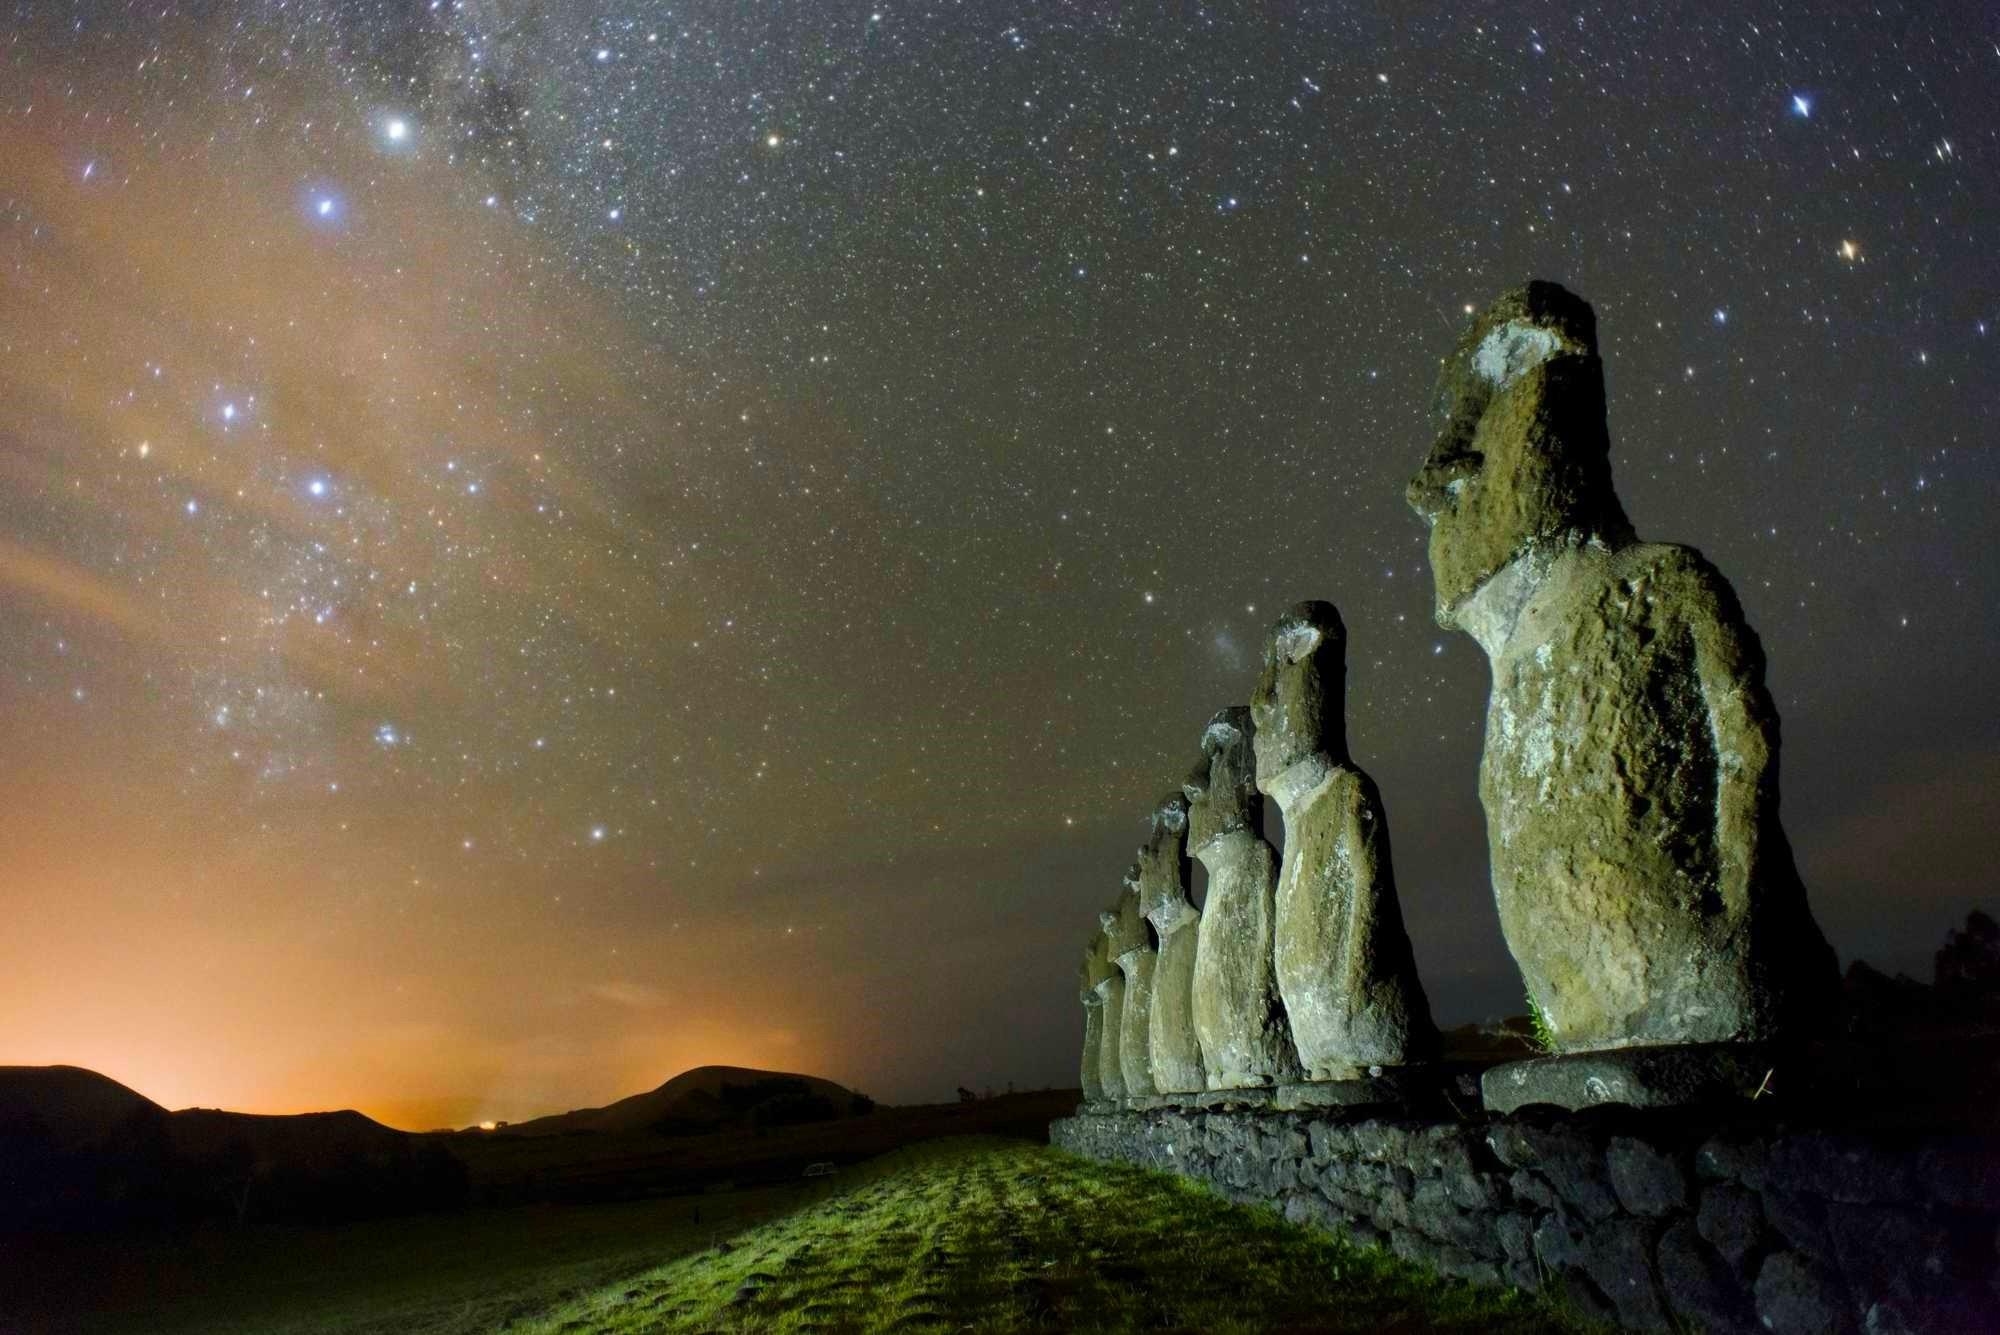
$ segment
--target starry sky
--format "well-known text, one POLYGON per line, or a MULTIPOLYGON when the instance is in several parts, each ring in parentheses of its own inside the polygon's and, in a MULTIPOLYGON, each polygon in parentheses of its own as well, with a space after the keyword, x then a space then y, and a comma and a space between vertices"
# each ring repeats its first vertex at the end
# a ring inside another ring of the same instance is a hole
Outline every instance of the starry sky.
POLYGON ((896 1102, 1075 1081, 1077 950, 1217 707, 1247 701, 1268 622, 1293 600, 1331 598, 1350 627, 1350 741, 1383 790, 1417 959, 1442 1024, 1521 1010, 1488 889, 1476 774, 1487 670, 1475 645, 1432 624, 1423 528, 1400 499, 1435 430, 1435 372, 1472 308, 1529 276, 1562 280, 1598 307, 1616 481, 1642 536, 1699 546, 1733 581, 1766 646, 1785 729, 1784 812, 1819 918, 1841 954, 1924 976, 1945 928, 1996 893, 1985 837, 2000 819, 2000 564, 1995 561, 2000 403, 2000 16, 1988 5, 1268 5, 420 0, 15 1, 0 44, 0 737, 0 1061, 91 1065, 163 1102, 282 1112, 347 1105, 412 1129, 603 1103, 709 1060, 811 1070, 896 1102))

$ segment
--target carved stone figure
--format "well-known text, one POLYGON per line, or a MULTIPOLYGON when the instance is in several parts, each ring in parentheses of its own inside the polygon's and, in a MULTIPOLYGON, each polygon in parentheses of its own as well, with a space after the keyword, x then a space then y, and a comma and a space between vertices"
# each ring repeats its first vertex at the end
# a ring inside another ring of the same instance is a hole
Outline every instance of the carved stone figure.
POLYGON ((1083 951, 1079 971, 1079 999, 1084 1009, 1085 1025, 1081 1064, 1082 1097, 1086 1106, 1100 1106, 1106 1102, 1106 1093, 1100 1073, 1104 1042, 1103 1038, 1105 1001, 1102 986, 1116 970, 1106 954, 1106 935, 1101 929, 1090 938, 1083 951))
POLYGON ((1493 888, 1507 940, 1559 1050, 1782 1038, 1833 1003, 1834 958, 1811 915, 1778 814, 1778 718, 1764 684, 1764 657, 1728 582, 1691 547, 1639 542, 1611 485, 1602 372, 1591 307, 1554 283, 1533 283, 1503 296, 1476 318, 1443 368, 1444 428, 1406 495, 1429 524, 1438 623, 1473 635, 1493 669, 1479 786, 1488 822, 1493 888))
POLYGON ((1209 1090, 1262 1088, 1297 1079, 1300 1072, 1274 974, 1273 949, 1277 855, 1258 831, 1259 795, 1255 787, 1250 709, 1236 705, 1216 713, 1202 733, 1203 759, 1183 785, 1189 804, 1188 847, 1208 871, 1207 893, 1198 927, 1192 1012, 1209 1090))
POLYGON ((1120 1019, 1119 1056, 1126 1100, 1151 1096, 1156 1092, 1151 1072, 1150 1037, 1153 983, 1157 954, 1151 939, 1151 928, 1140 911, 1138 863, 1134 863, 1126 872, 1123 891, 1116 902, 1107 929, 1109 952, 1124 977, 1125 985, 1120 1019))
POLYGON ((1200 914, 1189 899, 1189 870, 1186 849, 1188 803, 1182 792, 1163 797, 1154 810, 1152 835, 1139 854, 1141 911, 1151 924, 1158 944, 1152 984, 1150 1032, 1150 1070, 1156 1090, 1163 1094, 1196 1093, 1206 1089, 1200 1049, 1193 1023, 1193 989, 1200 914))
POLYGON ((1276 621, 1267 637, 1264 667, 1252 703, 1257 784, 1284 812, 1285 842, 1275 910, 1275 975, 1297 1050, 1309 1081, 1356 1079, 1370 1066, 1402 1065, 1432 1055, 1436 1037, 1396 897, 1385 811, 1373 780, 1350 762, 1344 726, 1345 628, 1332 603, 1312 601, 1297 604, 1276 621))
POLYGON ((1126 1097, 1121 1048, 1125 986, 1124 974, 1117 966, 1110 953, 1110 937, 1117 920, 1115 910, 1106 910, 1099 913, 1100 931, 1095 940, 1101 953, 1101 969, 1093 969, 1102 1017, 1098 1066, 1098 1077, 1105 1102, 1115 1105, 1122 1103, 1126 1097))

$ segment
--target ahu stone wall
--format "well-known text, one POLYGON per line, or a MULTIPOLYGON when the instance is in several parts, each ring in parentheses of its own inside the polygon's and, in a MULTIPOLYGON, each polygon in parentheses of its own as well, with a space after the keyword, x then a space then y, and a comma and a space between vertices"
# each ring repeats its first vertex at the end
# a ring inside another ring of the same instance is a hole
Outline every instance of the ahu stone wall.
POLYGON ((1164 1108, 1081 1115, 1053 1123, 1051 1142, 1076 1154, 1185 1175, 1238 1202, 1269 1205, 1294 1222, 1327 1229, 1475 1283, 1535 1289, 1556 1285, 1585 1311, 1632 1330, 1910 1333, 2000 1330, 2000 1137, 1801 1129, 1685 1110, 1654 1114, 1614 1108, 1569 1114, 1548 1110, 1458 1121, 1164 1108))

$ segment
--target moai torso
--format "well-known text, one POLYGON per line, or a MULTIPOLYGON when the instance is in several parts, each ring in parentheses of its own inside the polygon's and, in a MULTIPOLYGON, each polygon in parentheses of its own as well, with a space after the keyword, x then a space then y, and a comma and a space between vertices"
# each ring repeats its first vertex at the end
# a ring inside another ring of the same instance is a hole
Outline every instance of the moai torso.
POLYGON ((1805 1027, 1834 1000, 1834 958, 1813 920, 1778 817, 1778 718, 1763 684, 1763 655, 1727 582, 1692 548, 1638 542, 1611 487, 1594 316, 1586 304, 1552 284, 1534 284, 1503 297, 1477 319, 1444 371, 1448 423, 1408 493, 1429 524, 1439 623, 1472 633, 1489 657, 1493 674, 1480 786, 1487 817, 1495 897, 1509 945, 1561 1050, 1662 1043, 1775 1039, 1805 1027))
POLYGON ((1198 926, 1192 1013, 1208 1089, 1217 1090, 1267 1086, 1298 1079, 1299 1069, 1272 967, 1277 857, 1256 829, 1257 801, 1250 741, 1252 726, 1248 708, 1239 706, 1219 711, 1202 734, 1205 762, 1190 775, 1185 789, 1189 802, 1189 847, 1208 872, 1207 892, 1198 926))
POLYGON ((1275 908, 1274 972, 1301 1062, 1310 1081, 1362 1077, 1370 1066, 1403 1064, 1431 1055, 1436 1038, 1402 919, 1394 883, 1386 818, 1375 784, 1348 760, 1343 724, 1345 631, 1336 610, 1326 602, 1308 602, 1294 607, 1274 625, 1267 640, 1265 665, 1252 706, 1258 785, 1285 814, 1285 846, 1275 908))
POLYGON ((1150 940, 1150 927, 1139 910, 1138 871, 1136 865, 1127 871, 1124 890, 1113 909, 1109 949, 1126 982, 1120 1019, 1119 1056, 1126 1099, 1150 1096, 1156 1092, 1151 1072, 1150 1037, 1153 983, 1157 954, 1150 940))
POLYGON ((1140 853, 1140 892, 1142 912, 1151 924, 1158 944, 1152 984, 1150 1031, 1150 1069, 1155 1086, 1159 1093, 1195 1093, 1206 1087, 1192 1010, 1199 914, 1190 901, 1186 852, 1187 800, 1177 792, 1162 800, 1155 809, 1152 836, 1140 853))
POLYGON ((1086 1105, 1101 1104, 1107 1096, 1101 1074, 1105 1000, 1100 988, 1116 970, 1110 963, 1106 954, 1104 934, 1101 930, 1094 934, 1084 949, 1079 971, 1079 999, 1084 1009, 1085 1025, 1081 1062, 1082 1096, 1086 1105))
POLYGON ((1097 940, 1102 953, 1100 969, 1094 970, 1095 990, 1099 998, 1100 1028, 1100 1045, 1097 1069, 1103 1097, 1107 1102, 1118 1103, 1125 1099, 1127 1092, 1123 1072, 1121 1045, 1125 991, 1124 975, 1110 955, 1110 938, 1117 921, 1116 911, 1100 912, 1099 918, 1101 931, 1097 940))

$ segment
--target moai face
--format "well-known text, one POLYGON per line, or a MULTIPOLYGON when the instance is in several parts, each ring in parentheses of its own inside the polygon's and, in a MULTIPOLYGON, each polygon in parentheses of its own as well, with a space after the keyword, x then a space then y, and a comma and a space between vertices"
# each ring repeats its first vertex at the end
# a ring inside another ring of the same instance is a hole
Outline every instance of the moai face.
POLYGON ((1206 763, 1190 775, 1184 790, 1190 798, 1188 847, 1197 851, 1214 840, 1235 831, 1256 828, 1258 794, 1255 785, 1255 763, 1251 741, 1254 726, 1248 706, 1232 706, 1218 712, 1205 728, 1201 741, 1206 763))
POLYGON ((1123 956, 1148 948, 1152 945, 1148 925, 1140 910, 1139 881, 1139 866, 1136 862, 1127 869, 1123 890, 1111 909, 1100 915, 1107 937, 1107 955, 1114 961, 1123 956))
POLYGON ((1444 425, 1423 466, 1407 485, 1406 500, 1430 525, 1429 555, 1436 583, 1436 616, 1441 625, 1455 626, 1457 609, 1495 574, 1539 540, 1569 535, 1629 542, 1630 529, 1611 487, 1604 422, 1604 381, 1596 347, 1594 314, 1588 304, 1554 283, 1533 282, 1499 298, 1477 317, 1443 366, 1438 387, 1444 425))
POLYGON ((1296 604, 1275 622, 1266 638, 1264 664, 1250 707, 1254 725, 1253 745, 1258 786, 1268 792, 1276 778, 1301 761, 1316 757, 1338 762, 1346 761, 1343 709, 1345 685, 1345 629, 1337 610, 1331 603, 1315 600, 1296 604))
POLYGON ((1183 792, 1162 797, 1153 812, 1151 837, 1140 851, 1142 911, 1160 933, 1168 933, 1195 913, 1186 896, 1186 839, 1189 803, 1183 792))

